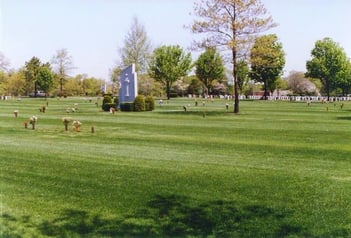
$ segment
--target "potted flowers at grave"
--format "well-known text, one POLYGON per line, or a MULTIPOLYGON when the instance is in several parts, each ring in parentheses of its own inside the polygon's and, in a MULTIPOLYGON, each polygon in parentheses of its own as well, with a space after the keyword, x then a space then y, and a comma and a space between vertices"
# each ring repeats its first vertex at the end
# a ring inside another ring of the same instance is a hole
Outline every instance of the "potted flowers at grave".
POLYGON ((73 126, 74 131, 78 132, 80 127, 82 124, 80 121, 76 120, 74 120, 72 124, 73 126))
POLYGON ((33 131, 35 128, 36 123, 38 119, 36 116, 32 116, 31 118, 30 116, 30 121, 29 122, 32 126, 33 131))
POLYGON ((18 116, 18 110, 14 110, 14 115, 16 119, 18 116))
POLYGON ((62 118, 62 121, 65 127, 65 131, 68 131, 68 126, 71 120, 71 118, 69 117, 66 117, 62 118))

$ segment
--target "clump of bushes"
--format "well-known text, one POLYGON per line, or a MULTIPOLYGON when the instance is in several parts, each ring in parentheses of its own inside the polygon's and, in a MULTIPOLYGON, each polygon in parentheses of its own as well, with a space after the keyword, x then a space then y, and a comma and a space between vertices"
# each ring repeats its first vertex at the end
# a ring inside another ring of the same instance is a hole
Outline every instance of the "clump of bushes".
POLYGON ((134 111, 139 112, 145 111, 145 97, 143 95, 139 95, 135 98, 134 103, 134 111))
POLYGON ((132 102, 127 102, 125 103, 121 103, 120 105, 120 109, 121 111, 130 112, 134 111, 134 103, 132 102))
POLYGON ((105 111, 110 111, 110 108, 117 108, 118 102, 118 97, 112 98, 112 95, 107 94, 106 96, 105 94, 103 100, 102 105, 102 109, 105 111))
POLYGON ((134 102, 121 103, 120 106, 121 111, 129 111, 129 112, 133 111, 138 112, 147 111, 151 111, 155 109, 155 104, 154 99, 150 96, 144 97, 146 96, 140 95, 139 95, 135 98, 134 102))
POLYGON ((153 111, 155 108, 155 102, 152 96, 147 96, 145 99, 145 110, 148 111, 153 111))

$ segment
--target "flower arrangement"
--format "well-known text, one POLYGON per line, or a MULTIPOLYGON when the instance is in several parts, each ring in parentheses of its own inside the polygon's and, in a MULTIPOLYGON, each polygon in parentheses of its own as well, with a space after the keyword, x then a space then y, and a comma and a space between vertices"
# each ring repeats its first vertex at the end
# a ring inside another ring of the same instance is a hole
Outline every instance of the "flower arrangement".
POLYGON ((78 103, 74 103, 74 108, 76 112, 78 109, 78 103))
POLYGON ((72 124, 73 126, 74 131, 78 132, 80 127, 82 124, 80 121, 76 120, 74 120, 72 124))
POLYGON ((38 118, 36 116, 32 116, 32 118, 31 116, 29 120, 31 120, 29 122, 32 126, 33 131, 35 128, 35 126, 37 122, 38 118))
POLYGON ((65 127, 65 131, 69 130, 68 129, 68 126, 71 120, 71 118, 69 117, 64 117, 63 116, 62 121, 65 127))

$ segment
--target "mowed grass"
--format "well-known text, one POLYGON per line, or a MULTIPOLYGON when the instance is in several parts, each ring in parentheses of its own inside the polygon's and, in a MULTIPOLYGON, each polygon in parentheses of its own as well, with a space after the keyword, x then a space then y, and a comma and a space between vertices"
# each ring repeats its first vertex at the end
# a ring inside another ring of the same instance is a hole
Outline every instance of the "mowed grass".
POLYGON ((351 237, 351 102, 344 102, 344 108, 340 108, 341 102, 325 104, 313 103, 308 107, 306 103, 298 102, 263 101, 240 101, 241 113, 237 115, 225 110, 225 100, 208 101, 195 107, 194 99, 172 99, 152 112, 135 113, 119 112, 114 115, 102 111, 95 103, 101 104, 101 99, 70 98, 66 99, 29 99, 0 101, 0 237, 338 237, 351 237), (68 117, 82 121, 80 132, 74 132, 71 127, 65 132, 61 117, 68 117), (23 122, 28 120, 33 114, 39 118, 35 130, 24 128, 23 122), (78 112, 66 113, 66 108, 74 108, 74 103, 78 103, 78 112), (47 103, 48 107, 44 114, 38 110, 47 103), (13 114, 14 109, 20 111, 17 119, 13 114), (183 105, 188 105, 188 112, 183 112, 183 105), (93 126, 96 132, 91 132, 93 126))

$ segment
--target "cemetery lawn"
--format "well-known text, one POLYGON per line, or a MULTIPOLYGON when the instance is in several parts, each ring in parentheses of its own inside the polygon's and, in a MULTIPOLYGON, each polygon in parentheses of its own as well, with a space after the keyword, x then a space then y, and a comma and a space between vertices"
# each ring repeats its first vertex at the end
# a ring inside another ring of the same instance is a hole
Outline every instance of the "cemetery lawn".
MULTIPOLYGON (((304 102, 263 101, 241 101, 239 116, 225 110, 226 101, 217 99, 194 107, 194 99, 172 99, 161 107, 157 105, 153 112, 134 113, 118 112, 114 115, 104 112, 95 105, 96 100, 101 106, 101 99, 69 98, 65 99, 29 99, 0 101, 0 237, 265 237, 351 237, 351 102, 344 102, 344 109, 340 108, 341 102, 325 104, 313 103, 308 107, 304 102), (70 123, 68 132, 63 129, 62 117, 70 117, 83 122, 79 132, 74 132, 70 123), (35 130, 24 128, 24 122, 35 114, 38 118, 35 130), (74 103, 78 103, 78 111, 66 113, 66 108, 74 108, 74 103), (48 102, 48 108, 44 114, 38 110, 48 102), (189 105, 188 112, 183 112, 183 105, 189 105), (14 117, 14 109, 19 111, 18 119, 14 117), (93 126, 96 133, 90 132, 93 126)), ((231 103, 229 110, 234 110, 231 103)))

